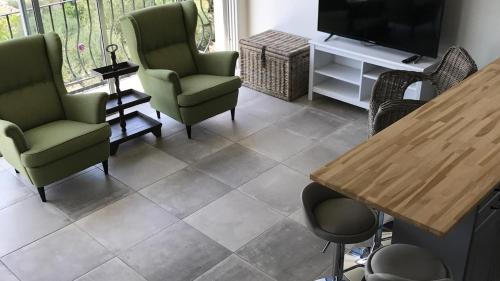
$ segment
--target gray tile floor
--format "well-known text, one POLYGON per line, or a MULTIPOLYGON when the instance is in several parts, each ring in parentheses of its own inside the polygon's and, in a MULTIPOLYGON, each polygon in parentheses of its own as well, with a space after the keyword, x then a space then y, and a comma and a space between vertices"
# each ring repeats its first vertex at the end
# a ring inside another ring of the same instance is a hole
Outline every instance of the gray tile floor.
MULTIPOLYGON (((292 103, 285 102, 242 87, 235 121, 231 122, 229 112, 212 118, 193 127, 193 139, 188 141, 183 126, 163 115, 163 138, 157 139, 150 135, 122 146, 115 157, 110 158, 110 176, 104 176, 99 165, 47 187, 48 203, 42 204, 33 188, 0 158, 0 280, 81 280, 166 280, 179 281, 250 280, 254 281, 313 280, 329 269, 331 255, 320 253, 323 242, 310 233, 304 225, 300 200, 301 189, 309 182, 309 173, 337 157, 367 138, 367 116, 366 111, 322 97, 310 102, 304 97, 292 103)), ((140 109, 153 117, 155 112, 145 104, 140 109)))

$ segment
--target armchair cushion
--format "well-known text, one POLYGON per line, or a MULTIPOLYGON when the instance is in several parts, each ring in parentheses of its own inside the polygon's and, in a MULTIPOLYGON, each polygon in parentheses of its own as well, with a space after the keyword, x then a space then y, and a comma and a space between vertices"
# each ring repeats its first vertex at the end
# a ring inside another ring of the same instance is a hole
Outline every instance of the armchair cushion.
POLYGON ((238 90, 241 85, 241 81, 239 77, 233 76, 196 75, 191 75, 180 79, 182 93, 177 96, 178 104, 183 107, 187 107, 196 105, 238 90))
POLYGON ((180 77, 193 74, 197 72, 195 65, 192 58, 192 55, 187 43, 178 43, 173 45, 167 46, 157 49, 146 52, 144 55, 149 67, 152 69, 166 69, 175 70, 180 77))
POLYGON ((0 64, 2 68, 0 72, 1 81, 0 86, 0 119, 6 120, 15 124, 23 130, 27 130, 33 128, 42 124, 64 118, 64 112, 61 105, 58 91, 53 80, 44 37, 43 35, 35 35, 33 36, 10 40, 2 43, 0 47, 0 64))
MULTIPOLYGON (((182 5, 178 3, 174 5, 164 5, 147 8, 132 12, 129 17, 134 27, 134 34, 125 34, 127 37, 136 36, 137 46, 128 46, 137 49, 132 51, 142 53, 145 60, 143 67, 151 69, 168 69, 177 72, 180 77, 196 73, 197 71, 187 33, 188 32, 184 16, 182 5)), ((132 30, 126 30, 126 33, 132 32, 132 30)))
POLYGON ((56 89, 53 83, 49 82, 35 82, 32 84, 6 92, 0 93, 0 119, 6 120, 16 124, 23 130, 27 130, 33 128, 42 124, 64 118, 64 112, 56 89))
POLYGON ((92 146, 107 140, 111 134, 108 123, 90 124, 67 120, 59 120, 32 129, 24 132, 25 138, 31 149, 21 154, 21 162, 27 167, 32 168, 42 166, 65 157, 92 146))
POLYGON ((106 103, 108 99, 108 95, 105 93, 93 93, 91 94, 75 94, 69 95, 69 94, 62 96, 62 101, 64 109, 65 110, 67 119, 91 124, 96 124, 105 122, 106 112, 106 103))

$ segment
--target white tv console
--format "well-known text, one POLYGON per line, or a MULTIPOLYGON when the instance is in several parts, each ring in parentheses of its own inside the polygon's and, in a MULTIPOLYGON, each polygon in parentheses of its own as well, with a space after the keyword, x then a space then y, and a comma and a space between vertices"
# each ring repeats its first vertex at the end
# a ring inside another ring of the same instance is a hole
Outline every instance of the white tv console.
MULTIPOLYGON (((421 72, 433 68, 435 60, 424 56, 417 64, 405 64, 400 61, 412 56, 412 54, 380 46, 369 46, 359 41, 335 36, 325 43, 323 38, 314 39, 310 41, 310 73, 308 98, 312 101, 314 93, 326 96, 363 108, 368 109, 373 86, 381 73, 390 70, 405 70, 421 72)), ((434 94, 431 84, 419 82, 411 85, 405 93, 405 99, 428 100, 432 98, 434 94)))

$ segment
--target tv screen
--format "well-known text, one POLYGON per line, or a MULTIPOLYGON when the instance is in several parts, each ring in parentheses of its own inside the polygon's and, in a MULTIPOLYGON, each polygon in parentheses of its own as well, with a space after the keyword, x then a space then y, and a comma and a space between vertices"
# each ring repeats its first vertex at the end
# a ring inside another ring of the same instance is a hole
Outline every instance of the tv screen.
POLYGON ((424 56, 437 57, 438 52, 442 17, 444 9, 444 0, 319 0, 318 29, 320 31, 345 37, 369 42, 384 46, 402 50, 424 56))

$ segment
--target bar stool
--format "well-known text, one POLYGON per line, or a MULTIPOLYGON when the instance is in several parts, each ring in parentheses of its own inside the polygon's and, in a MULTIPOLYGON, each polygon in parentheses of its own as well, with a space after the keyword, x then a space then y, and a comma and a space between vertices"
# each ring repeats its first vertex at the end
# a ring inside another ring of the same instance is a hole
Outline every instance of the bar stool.
POLYGON ((404 244, 395 244, 380 248, 375 251, 369 256, 365 269, 365 281, 371 281, 452 281, 451 275, 445 264, 438 258, 426 250, 416 246, 404 244))
POLYGON ((344 263, 345 245, 359 243, 367 240, 374 235, 378 227, 377 213, 360 203, 344 196, 328 188, 317 183, 312 183, 305 187, 302 193, 302 199, 307 223, 312 232, 319 237, 327 241, 324 252, 330 243, 334 243, 335 247, 333 263, 332 277, 334 281, 339 281, 343 280, 344 270, 344 263))

